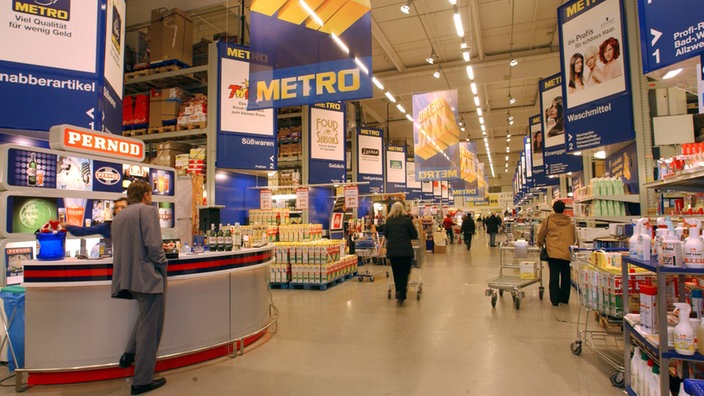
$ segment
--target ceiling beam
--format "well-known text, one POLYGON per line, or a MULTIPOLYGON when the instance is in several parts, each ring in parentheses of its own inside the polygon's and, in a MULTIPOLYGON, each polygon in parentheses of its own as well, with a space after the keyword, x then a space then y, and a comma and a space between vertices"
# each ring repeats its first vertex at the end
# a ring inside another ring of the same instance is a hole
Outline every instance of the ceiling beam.
POLYGON ((386 124, 386 119, 380 115, 365 103, 365 102, 361 101, 360 103, 363 109, 364 113, 369 115, 369 116, 378 122, 382 124, 386 124))
POLYGON ((477 46, 477 54, 480 60, 483 60, 485 55, 484 53, 484 49, 482 40, 480 19, 479 16, 479 12, 477 4, 477 0, 470 0, 470 11, 472 22, 472 28, 474 32, 475 41, 477 46))
POLYGON ((388 39, 372 16, 371 21, 371 25, 372 35, 377 41, 380 45, 389 59, 396 68, 397 71, 402 73, 406 71, 406 67, 405 66, 391 44, 388 39))

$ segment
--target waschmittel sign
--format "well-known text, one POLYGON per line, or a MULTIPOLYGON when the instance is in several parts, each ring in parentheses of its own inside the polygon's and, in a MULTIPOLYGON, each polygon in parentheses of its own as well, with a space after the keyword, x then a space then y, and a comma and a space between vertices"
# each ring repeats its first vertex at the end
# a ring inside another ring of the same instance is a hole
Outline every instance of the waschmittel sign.
POLYGON ((260 55, 252 67, 250 78, 252 93, 249 98, 249 109, 257 109, 359 99, 372 97, 371 68, 371 1, 367 0, 310 1, 305 4, 316 14, 316 19, 302 6, 300 0, 253 0, 250 9, 251 48, 260 55), (348 51, 342 50, 340 43, 345 46, 348 51))

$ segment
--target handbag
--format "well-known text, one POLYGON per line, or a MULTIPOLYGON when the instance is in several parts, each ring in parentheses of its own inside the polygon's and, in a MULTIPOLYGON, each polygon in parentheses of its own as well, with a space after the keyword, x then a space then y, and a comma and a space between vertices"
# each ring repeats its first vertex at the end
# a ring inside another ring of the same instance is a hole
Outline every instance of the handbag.
MULTIPOLYGON (((543 261, 548 261, 549 258, 546 246, 543 246, 540 251, 540 260, 543 261)), ((547 228, 547 223, 549 220, 549 216, 546 220, 546 230, 547 228)))

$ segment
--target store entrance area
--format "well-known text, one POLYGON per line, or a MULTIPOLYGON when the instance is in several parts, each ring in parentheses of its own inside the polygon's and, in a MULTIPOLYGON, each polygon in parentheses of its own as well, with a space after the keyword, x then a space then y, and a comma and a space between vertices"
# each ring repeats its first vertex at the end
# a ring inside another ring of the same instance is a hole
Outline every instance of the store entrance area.
MULTIPOLYGON (((469 251, 462 245, 448 245, 445 254, 427 254, 422 268, 423 290, 419 301, 411 289, 405 303, 399 307, 395 299, 387 299, 386 266, 359 267, 377 274, 375 282, 350 280, 325 290, 272 290, 273 300, 279 311, 278 330, 247 349, 242 357, 217 359, 203 364, 160 373, 168 383, 149 395, 438 395, 622 395, 624 390, 612 386, 608 376, 614 371, 587 347, 579 357, 572 354, 570 344, 576 340, 579 305, 577 293, 573 291, 569 305, 552 306, 548 298, 538 299, 538 284, 527 287, 519 310, 515 310, 510 294, 503 294, 492 310, 490 298, 485 295, 487 280, 498 275, 499 248, 488 248, 488 235, 479 230, 469 251)), ((24 393, 42 395, 126 395, 129 390, 129 381, 123 379, 83 384, 32 387, 24 393)), ((0 387, 0 395, 14 394, 14 387, 0 387)), ((548 272, 546 267, 543 276, 547 287, 548 272)))

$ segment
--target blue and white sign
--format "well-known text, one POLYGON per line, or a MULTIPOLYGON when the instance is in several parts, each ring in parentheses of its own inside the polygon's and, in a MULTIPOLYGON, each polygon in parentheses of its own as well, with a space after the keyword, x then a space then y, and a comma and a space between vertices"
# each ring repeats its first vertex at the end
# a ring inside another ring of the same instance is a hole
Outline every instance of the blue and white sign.
POLYGON ((309 178, 308 183, 312 184, 321 183, 340 183, 346 181, 345 150, 345 108, 344 103, 326 102, 313 105, 309 110, 310 128, 309 134, 310 140, 309 178))
POLYGON ((541 174, 545 172, 543 164, 543 150, 544 146, 543 142, 542 119, 541 115, 540 114, 529 117, 529 127, 531 143, 532 166, 533 164, 532 173, 535 175, 541 174))
MULTIPOLYGON (((567 152, 571 152, 633 140, 635 137, 629 79, 629 63, 621 0, 586 1, 580 0, 572 0, 558 8, 558 23, 560 34, 560 50, 562 61, 563 96, 567 152)), ((547 134, 549 139, 550 133, 546 128, 547 134)))
MULTIPOLYGON (((544 144, 543 151, 543 164, 546 174, 555 175, 574 171, 582 170, 582 158, 577 156, 567 154, 565 143, 565 121, 564 117, 565 109, 563 98, 562 82, 562 78, 559 73, 539 82, 540 95, 541 101, 541 109, 543 109, 542 122, 543 140, 544 144)), ((520 186, 524 185, 523 179, 520 179, 520 186)))
POLYGON ((691 0, 638 0, 638 6, 640 26, 643 72, 646 73, 666 67, 695 56, 704 52, 704 14, 701 1, 691 0))
POLYGON ((387 192, 392 193, 404 192, 408 191, 406 181, 407 176, 406 161, 406 154, 404 146, 394 146, 390 145, 387 146, 386 159, 386 168, 387 192))
POLYGON ((276 169, 277 163, 277 146, 274 134, 274 120, 273 109, 247 111, 247 99, 249 95, 249 69, 251 53, 247 48, 220 42, 218 46, 219 63, 218 74, 218 105, 219 113, 217 129, 217 155, 216 166, 220 168, 241 169, 270 170, 276 169))
POLYGON ((409 199, 422 199, 423 197, 422 183, 418 181, 415 176, 416 175, 415 168, 416 166, 414 157, 406 157, 406 183, 407 187, 406 198, 409 199))
POLYGON ((368 184, 358 185, 360 194, 376 193, 380 193, 384 192, 384 180, 383 143, 382 130, 367 128, 359 128, 357 136, 357 146, 358 150, 357 155, 357 181, 362 182, 368 182, 368 184))

